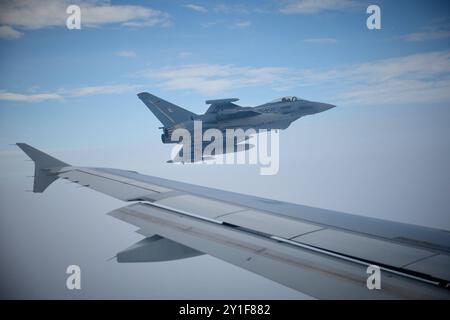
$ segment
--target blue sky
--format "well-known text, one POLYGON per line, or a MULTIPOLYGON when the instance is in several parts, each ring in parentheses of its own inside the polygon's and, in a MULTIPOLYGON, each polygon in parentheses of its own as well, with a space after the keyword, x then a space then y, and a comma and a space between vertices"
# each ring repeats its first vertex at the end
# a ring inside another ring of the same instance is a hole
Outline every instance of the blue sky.
MULTIPOLYGON (((69 2, 48 0, 44 1, 13 1, 0 4, 0 133, 2 145, 22 139, 35 139, 56 146, 68 140, 63 136, 52 137, 52 142, 45 139, 45 128, 62 129, 75 123, 89 131, 102 119, 114 124, 126 117, 141 123, 145 110, 134 94, 146 90, 200 113, 205 110, 204 99, 239 96, 244 104, 259 104, 279 96, 293 94, 308 99, 333 103, 341 107, 374 107, 378 105, 445 104, 449 101, 450 53, 449 48, 450 26, 448 1, 382 1, 322 0, 317 1, 287 0, 223 2, 219 1, 71 1, 81 6, 81 30, 65 29, 66 9, 69 2), (367 30, 366 25, 368 4, 380 4, 382 17, 382 30, 367 30)), ((133 131, 133 123, 121 123, 123 129, 133 131)), ((157 121, 147 114, 146 124, 157 125, 157 121)), ((89 144, 103 143, 90 136, 89 144)), ((86 139, 81 131, 79 141, 85 144, 86 139)), ((127 138, 120 134, 117 141, 127 138)), ((73 139, 70 143, 82 145, 73 139)))

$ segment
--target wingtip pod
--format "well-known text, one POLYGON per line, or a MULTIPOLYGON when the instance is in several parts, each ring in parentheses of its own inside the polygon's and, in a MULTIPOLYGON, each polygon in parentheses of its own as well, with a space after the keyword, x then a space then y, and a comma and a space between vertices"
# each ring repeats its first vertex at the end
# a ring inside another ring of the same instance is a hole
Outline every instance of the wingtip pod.
POLYGON ((33 192, 38 193, 42 192, 54 181, 58 179, 58 177, 53 171, 58 169, 69 165, 25 143, 16 143, 17 146, 34 161, 35 165, 34 183, 33 188, 33 192))

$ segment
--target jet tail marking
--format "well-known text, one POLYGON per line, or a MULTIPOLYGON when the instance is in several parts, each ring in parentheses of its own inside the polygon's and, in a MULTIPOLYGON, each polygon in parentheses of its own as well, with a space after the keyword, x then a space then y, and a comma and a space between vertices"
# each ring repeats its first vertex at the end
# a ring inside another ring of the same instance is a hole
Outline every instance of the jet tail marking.
POLYGON ((138 94, 139 99, 145 104, 160 121, 164 126, 164 127, 169 128, 173 126, 178 123, 186 121, 191 120, 197 115, 189 111, 169 102, 162 99, 147 92, 143 92, 138 94))

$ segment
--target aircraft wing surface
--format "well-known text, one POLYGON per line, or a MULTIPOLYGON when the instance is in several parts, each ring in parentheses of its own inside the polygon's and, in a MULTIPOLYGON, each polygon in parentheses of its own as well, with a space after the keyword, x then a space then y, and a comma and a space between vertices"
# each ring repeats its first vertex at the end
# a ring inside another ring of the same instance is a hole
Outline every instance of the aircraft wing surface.
POLYGON ((152 261, 164 261, 192 257, 201 254, 210 255, 317 298, 328 299, 450 299, 450 232, 441 230, 370 218, 199 186, 118 169, 78 167, 66 164, 26 144, 18 143, 19 147, 35 162, 35 192, 41 192, 57 178, 65 179, 127 202, 125 206, 108 213, 113 217, 136 226, 139 233, 147 238, 118 255, 118 261, 125 262, 152 261), (369 265, 379 266, 381 271, 381 290, 369 290, 366 285, 369 265))

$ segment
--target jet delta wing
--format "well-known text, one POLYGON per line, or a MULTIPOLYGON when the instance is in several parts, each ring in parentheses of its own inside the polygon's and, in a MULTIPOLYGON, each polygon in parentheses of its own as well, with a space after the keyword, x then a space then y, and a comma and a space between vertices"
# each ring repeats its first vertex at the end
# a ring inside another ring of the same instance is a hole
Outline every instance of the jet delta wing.
POLYGON ((52 157, 24 143, 17 144, 35 163, 34 192, 43 192, 47 186, 57 179, 65 179, 124 201, 126 205, 113 211, 109 215, 135 226, 144 239, 116 256, 119 262, 143 262, 176 260, 204 254, 210 255, 317 298, 328 299, 450 299, 450 232, 446 231, 359 216, 209 188, 140 174, 136 172, 114 169, 79 167, 70 165, 52 157), (380 271, 381 289, 369 290, 367 286, 368 267, 376 265, 380 271))

